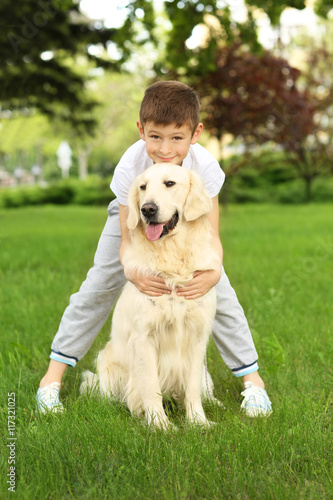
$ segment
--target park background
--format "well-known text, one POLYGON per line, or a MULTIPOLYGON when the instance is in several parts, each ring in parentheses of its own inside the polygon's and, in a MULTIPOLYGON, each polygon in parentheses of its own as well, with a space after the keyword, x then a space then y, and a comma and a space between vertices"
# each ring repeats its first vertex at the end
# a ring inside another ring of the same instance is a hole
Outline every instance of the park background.
POLYGON ((333 162, 333 7, 329 1, 193 0, 74 1, 70 0, 2 1, 0 8, 0 179, 1 377, 1 498, 10 498, 8 478, 10 453, 8 394, 15 393, 15 490, 20 498, 213 498, 268 499, 333 498, 332 380, 333 162), (97 351, 108 339, 110 325, 108 321, 85 359, 65 376, 62 397, 67 410, 65 414, 42 417, 35 414, 35 391, 47 365, 50 345, 69 296, 79 287, 93 261, 94 251, 106 218, 106 206, 113 196, 109 188, 114 169, 125 150, 138 139, 136 124, 140 102, 147 84, 160 79, 176 79, 192 85, 200 95, 205 132, 201 143, 216 156, 227 176, 221 195, 221 232, 227 273, 246 312, 259 355, 259 365, 275 410, 271 418, 250 420, 239 412, 241 385, 224 366, 212 342, 208 348, 208 363, 218 395, 226 409, 206 406, 206 412, 217 425, 208 430, 187 428, 182 410, 169 401, 166 408, 179 431, 170 435, 150 431, 120 406, 79 396, 80 374, 84 368, 92 368, 97 351), (71 154, 59 161, 61 148, 71 154))

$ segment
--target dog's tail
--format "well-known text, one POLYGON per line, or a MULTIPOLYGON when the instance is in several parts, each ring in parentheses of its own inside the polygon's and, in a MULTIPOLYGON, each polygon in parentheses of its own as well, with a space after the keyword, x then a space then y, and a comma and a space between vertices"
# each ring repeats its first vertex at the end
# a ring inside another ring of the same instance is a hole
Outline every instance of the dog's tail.
POLYGON ((88 370, 87 370, 82 373, 82 382, 80 388, 80 393, 83 394, 89 394, 94 392, 98 389, 99 383, 98 376, 90 371, 88 370))

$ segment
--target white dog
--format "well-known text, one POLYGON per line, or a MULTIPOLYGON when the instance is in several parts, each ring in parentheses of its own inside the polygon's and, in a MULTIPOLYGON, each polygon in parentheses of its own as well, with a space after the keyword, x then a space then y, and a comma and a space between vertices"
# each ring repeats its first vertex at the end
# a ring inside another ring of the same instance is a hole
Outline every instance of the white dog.
POLYGON ((221 264, 211 245, 211 226, 207 217, 212 207, 212 202, 199 175, 180 166, 156 164, 137 177, 129 192, 128 205, 129 212, 127 223, 132 238, 124 256, 124 266, 128 269, 135 269, 141 273, 161 275, 173 292, 155 298, 140 292, 131 282, 127 282, 119 299, 113 315, 111 339, 98 355, 97 364, 98 376, 86 371, 81 391, 98 384, 101 393, 126 402, 131 412, 139 415, 143 413, 148 423, 165 429, 170 423, 163 408, 162 400, 163 394, 184 399, 187 418, 193 423, 208 424, 202 405, 202 398, 216 399, 212 396, 213 385, 204 363, 207 344, 211 331, 216 308, 215 288, 198 299, 190 300, 178 296, 175 290, 189 282, 196 270, 216 269, 221 264))

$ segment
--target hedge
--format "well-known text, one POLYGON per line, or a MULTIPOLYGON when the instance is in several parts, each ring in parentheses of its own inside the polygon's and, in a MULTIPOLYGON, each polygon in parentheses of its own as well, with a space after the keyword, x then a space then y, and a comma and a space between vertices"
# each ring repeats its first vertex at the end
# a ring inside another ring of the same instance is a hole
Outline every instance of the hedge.
POLYGON ((64 180, 45 186, 25 186, 14 188, 0 188, 0 207, 5 208, 12 208, 33 205, 52 204, 63 205, 67 204, 90 205, 102 205, 107 206, 115 197, 110 188, 110 179, 102 179, 96 176, 89 176, 86 180, 80 180, 72 178, 64 180))
MULTIPOLYGON (((96 176, 89 176, 86 180, 81 180, 70 178, 44 187, 40 186, 25 186, 14 188, 0 188, 0 208, 12 208, 33 205, 52 204, 63 205, 67 204, 107 206, 115 197, 110 188, 110 179, 103 179, 96 176)), ((226 182, 220 193, 219 197, 221 202, 236 203, 279 203, 296 204, 305 203, 305 183, 300 179, 292 179, 287 181, 271 183, 263 177, 248 170, 245 174, 241 173, 226 182)), ((333 202, 333 177, 318 178, 313 182, 312 197, 312 202, 333 202)))

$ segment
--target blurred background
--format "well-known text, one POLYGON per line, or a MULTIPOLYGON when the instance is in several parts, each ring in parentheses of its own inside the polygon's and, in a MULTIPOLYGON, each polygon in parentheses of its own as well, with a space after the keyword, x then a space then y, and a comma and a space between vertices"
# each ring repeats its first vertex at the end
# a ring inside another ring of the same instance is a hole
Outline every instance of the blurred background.
POLYGON ((139 138, 136 126, 140 103, 146 86, 156 80, 175 79, 183 81, 195 88, 200 95, 205 132, 201 142, 217 158, 226 174, 226 182, 221 194, 221 202, 257 202, 298 203, 333 202, 333 4, 326 0, 268 0, 38 0, 1 0, 0 12, 0 207, 13 207, 30 204, 55 203, 106 204, 112 196, 109 185, 115 166, 128 147, 139 138))

